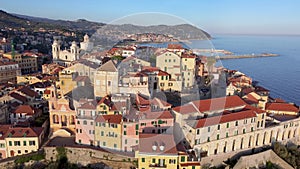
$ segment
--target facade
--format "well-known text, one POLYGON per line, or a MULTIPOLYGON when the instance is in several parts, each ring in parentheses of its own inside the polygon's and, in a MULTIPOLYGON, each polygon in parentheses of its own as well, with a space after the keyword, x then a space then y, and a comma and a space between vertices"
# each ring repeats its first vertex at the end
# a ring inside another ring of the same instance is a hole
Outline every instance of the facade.
MULTIPOLYGON (((51 93, 51 97, 48 102, 49 102, 49 110, 50 126, 50 130, 54 135, 56 131, 63 130, 64 130, 72 133, 69 133, 70 135, 75 133, 75 121, 76 113, 74 109, 70 108, 70 105, 69 100, 68 100, 64 98, 57 98, 56 94, 55 93, 51 93)), ((50 91, 53 92, 55 91, 50 91)))
POLYGON ((33 120, 37 117, 41 115, 41 111, 38 110, 38 109, 31 107, 33 106, 27 105, 19 105, 10 115, 10 121, 12 124, 20 122, 24 122, 26 121, 33 120))
POLYGON ((29 127, 25 128, 19 127, 15 127, 13 128, 9 128, 5 134, 4 137, 5 137, 6 149, 7 156, 5 157, 12 157, 38 151, 41 145, 41 142, 44 136, 43 129, 44 128, 38 127, 31 128, 29 127))
POLYGON ((97 69, 95 76, 94 85, 94 91, 95 97, 103 97, 109 94, 119 93, 119 89, 118 82, 119 82, 118 77, 118 71, 114 63, 110 60, 97 69))
POLYGON ((70 66, 72 61, 78 60, 79 58, 79 54, 80 50, 75 41, 73 41, 69 50, 65 49, 66 50, 61 50, 60 43, 59 41, 55 39, 52 45, 52 50, 53 62, 63 66, 70 66))
POLYGON ((25 74, 37 72, 38 71, 37 58, 35 57, 29 56, 25 56, 16 52, 11 52, 3 54, 3 56, 15 62, 19 65, 19 69, 21 70, 21 74, 25 74))
POLYGON ((172 169, 176 168, 183 169, 201 169, 200 162, 195 159, 195 156, 187 151, 181 144, 174 143, 174 138, 172 134, 140 134, 139 139, 140 140, 139 145, 139 150, 137 153, 138 160, 138 164, 139 168, 143 169, 150 168, 161 168, 172 169))
POLYGON ((95 120, 97 116, 96 111, 97 102, 95 101, 87 101, 79 106, 77 109, 76 122, 76 143, 88 145, 94 145, 95 139, 95 120))
POLYGON ((86 51, 91 51, 92 50, 94 46, 93 42, 90 42, 89 36, 86 34, 84 37, 83 42, 80 42, 80 49, 86 51))
POLYGON ((9 82, 17 83, 17 75, 18 77, 21 73, 20 68, 19 70, 19 65, 15 62, 6 61, 4 60, 0 60, 0 82, 4 83, 9 82))
POLYGON ((95 146, 100 146, 104 148, 112 149, 120 151, 122 146, 122 115, 98 115, 96 119, 95 120, 95 146))
POLYGON ((185 89, 190 89, 194 87, 195 83, 196 73, 195 74, 196 68, 196 56, 191 54, 186 53, 182 53, 181 50, 180 50, 176 52, 172 50, 164 52, 156 57, 156 66, 162 70, 170 74, 170 81, 175 81, 178 85, 178 91, 181 91, 185 89))

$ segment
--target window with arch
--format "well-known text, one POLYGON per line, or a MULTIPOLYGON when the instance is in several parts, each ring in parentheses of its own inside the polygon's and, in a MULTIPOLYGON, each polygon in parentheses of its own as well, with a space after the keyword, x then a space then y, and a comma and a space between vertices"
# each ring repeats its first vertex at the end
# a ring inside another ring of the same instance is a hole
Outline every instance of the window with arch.
POLYGON ((85 119, 83 122, 84 125, 87 125, 87 121, 85 119))

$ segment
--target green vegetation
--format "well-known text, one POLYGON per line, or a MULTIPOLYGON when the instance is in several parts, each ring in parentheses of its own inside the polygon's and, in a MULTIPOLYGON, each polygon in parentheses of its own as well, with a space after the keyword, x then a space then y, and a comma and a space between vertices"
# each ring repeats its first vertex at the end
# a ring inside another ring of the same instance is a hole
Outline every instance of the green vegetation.
POLYGON ((16 159, 15 162, 17 164, 22 164, 26 162, 28 162, 32 160, 35 161, 39 161, 45 158, 45 157, 44 153, 41 153, 30 155, 25 155, 21 157, 16 159))
POLYGON ((295 168, 300 168, 300 150, 299 150, 297 145, 293 145, 287 146, 283 145, 280 143, 276 142, 273 147, 273 151, 279 156, 295 168))
POLYGON ((110 58, 113 60, 121 61, 125 58, 123 56, 114 56, 110 58))

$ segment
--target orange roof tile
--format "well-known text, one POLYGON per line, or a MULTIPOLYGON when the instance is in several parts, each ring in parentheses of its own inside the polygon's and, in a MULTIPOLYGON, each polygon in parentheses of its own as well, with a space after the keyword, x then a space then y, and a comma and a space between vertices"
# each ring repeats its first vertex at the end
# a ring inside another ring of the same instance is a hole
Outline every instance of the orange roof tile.
POLYGON ((267 103, 266 108, 266 110, 284 111, 297 112, 299 112, 299 107, 296 106, 292 104, 286 103, 267 103))
POLYGON ((221 110, 238 107, 245 106, 246 104, 239 96, 233 95, 235 96, 230 96, 218 98, 216 98, 204 100, 193 101, 192 103, 198 108, 200 112, 204 112, 217 110, 221 110))
POLYGON ((96 117, 95 122, 104 122, 116 124, 120 124, 122 121, 122 115, 118 114, 116 115, 100 115, 96 117))
POLYGON ((256 113, 252 110, 248 110, 244 111, 223 115, 211 117, 200 119, 199 119, 194 127, 195 128, 200 128, 208 126, 210 126, 223 123, 239 120, 245 119, 248 118, 256 117, 256 113))

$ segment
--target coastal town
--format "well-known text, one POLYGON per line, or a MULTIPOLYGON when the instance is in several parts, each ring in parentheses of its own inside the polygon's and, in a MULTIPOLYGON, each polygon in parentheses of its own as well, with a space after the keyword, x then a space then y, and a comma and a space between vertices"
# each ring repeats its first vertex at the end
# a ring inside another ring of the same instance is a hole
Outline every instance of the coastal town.
MULTIPOLYGON (((99 48, 92 39, 92 35, 73 32, 68 33, 55 30, 50 31, 42 29, 32 32, 3 27, 0 32, 0 169, 15 164, 36 165, 37 168, 44 168, 66 157, 66 162, 81 167, 97 168, 91 164, 115 168, 163 168, 196 169, 218 167, 249 168, 267 164, 282 168, 293 168, 300 165, 299 158, 284 158, 279 152, 300 144, 300 127, 299 106, 279 98, 270 97, 271 91, 255 83, 253 79, 239 70, 230 70, 224 67, 216 66, 218 59, 197 53, 174 40, 172 36, 153 33, 130 35, 132 43, 121 43, 103 51, 94 50, 99 48), (157 43, 167 42, 166 47, 154 47, 141 44, 149 41, 157 43)), ((266 53, 258 56, 277 56, 276 54, 266 53)), ((67 164, 61 164, 66 168, 72 168, 67 164)), ((300 155, 299 149, 292 151, 300 155)))

